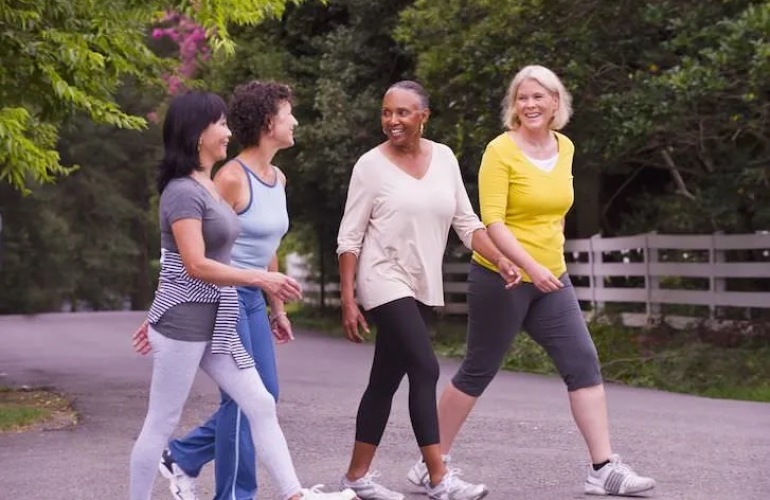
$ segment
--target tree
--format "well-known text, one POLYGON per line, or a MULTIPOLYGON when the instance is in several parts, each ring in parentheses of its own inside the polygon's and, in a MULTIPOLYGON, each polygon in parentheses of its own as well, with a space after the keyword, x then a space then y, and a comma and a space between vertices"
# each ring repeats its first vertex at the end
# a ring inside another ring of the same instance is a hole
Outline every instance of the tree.
POLYGON ((129 129, 143 129, 146 125, 145 118, 124 112, 115 102, 114 95, 127 79, 149 86, 162 85, 162 74, 173 69, 173 59, 156 56, 145 44, 150 26, 163 19, 160 13, 169 8, 196 19, 223 54, 233 53, 233 45, 228 34, 229 23, 252 25, 270 16, 280 16, 288 0, 199 0, 195 1, 127 0, 100 1, 96 0, 0 0, 0 103, 0 179, 24 191, 30 181, 47 182, 72 171, 73 166, 64 166, 55 148, 63 121, 77 113, 83 113, 96 122, 129 129))
POLYGON ((237 49, 234 57, 213 68, 217 88, 229 93, 236 84, 255 78, 284 80, 292 84, 296 96, 295 111, 300 125, 297 130, 297 145, 280 156, 276 162, 287 171, 289 204, 293 223, 312 228, 317 250, 314 254, 321 284, 330 281, 336 272, 336 237, 352 168, 358 156, 384 139, 379 120, 379 112, 382 95, 388 86, 408 74, 411 63, 391 36, 401 10, 413 2, 409 0, 378 2, 367 0, 330 0, 326 6, 310 3, 289 10, 281 20, 266 23, 260 33, 244 30, 232 31, 237 49))
POLYGON ((518 69, 528 64, 542 64, 558 72, 574 96, 575 114, 567 132, 576 144, 577 216, 586 211, 586 199, 601 201, 601 227, 607 233, 646 231, 751 231, 770 227, 768 177, 770 122, 768 122, 770 1, 699 2, 694 0, 604 1, 522 0, 504 2, 453 0, 418 0, 402 16, 396 36, 417 59, 417 73, 433 95, 437 110, 434 121, 445 141, 455 146, 464 165, 476 166, 484 144, 500 131, 499 111, 506 84, 518 69))

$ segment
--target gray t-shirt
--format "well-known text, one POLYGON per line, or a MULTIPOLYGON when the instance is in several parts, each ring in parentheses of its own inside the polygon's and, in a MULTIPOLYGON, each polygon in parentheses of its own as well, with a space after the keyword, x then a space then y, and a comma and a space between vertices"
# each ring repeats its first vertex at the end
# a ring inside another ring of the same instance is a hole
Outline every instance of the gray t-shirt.
MULTIPOLYGON (((159 205, 159 218, 161 233, 161 248, 178 253, 171 226, 175 222, 182 219, 197 219, 202 221, 202 229, 206 257, 229 265, 232 246, 240 231, 240 225, 236 214, 226 202, 213 198, 206 188, 189 176, 171 180, 162 193, 159 205)), ((153 327, 157 331, 165 336, 176 340, 193 341, 209 341, 212 337, 218 304, 192 303, 179 304, 169 309, 153 327)))

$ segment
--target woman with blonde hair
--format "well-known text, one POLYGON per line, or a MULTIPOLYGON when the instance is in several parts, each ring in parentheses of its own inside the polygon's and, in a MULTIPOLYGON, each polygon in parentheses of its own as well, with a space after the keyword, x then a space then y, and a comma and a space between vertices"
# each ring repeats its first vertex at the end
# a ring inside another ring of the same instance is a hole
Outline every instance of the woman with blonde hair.
MULTIPOLYGON (((515 288, 504 288, 495 264, 474 252, 468 279, 469 318, 466 356, 459 370, 442 394, 438 405, 442 452, 447 457, 457 434, 479 398, 500 368, 506 353, 520 330, 524 329, 550 356, 566 384, 573 417, 587 445, 592 462, 584 487, 585 493, 600 495, 632 495, 653 489, 656 481, 636 474, 613 453, 610 442, 605 392, 598 357, 568 274, 564 257, 564 219, 574 200, 572 167, 574 146, 570 139, 557 131, 567 124, 571 115, 571 97, 558 77, 544 66, 526 66, 513 78, 503 103, 503 124, 507 130, 487 144, 479 172, 479 191, 481 216, 490 237, 502 253, 522 269, 523 283, 515 288)), ((415 484, 422 484, 426 477, 425 465, 420 461, 409 471, 408 479, 415 484)))

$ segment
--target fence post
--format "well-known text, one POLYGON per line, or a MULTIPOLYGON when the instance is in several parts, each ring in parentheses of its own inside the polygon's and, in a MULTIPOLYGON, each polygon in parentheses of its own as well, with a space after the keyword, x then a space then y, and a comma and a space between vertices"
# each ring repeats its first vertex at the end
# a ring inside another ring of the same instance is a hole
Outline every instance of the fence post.
POLYGON ((656 248, 651 248, 650 237, 657 233, 653 231, 645 234, 644 241, 645 246, 643 254, 645 265, 645 286, 647 294, 646 313, 647 311, 647 322, 650 323, 659 319, 661 314, 661 307, 659 303, 654 303, 653 300, 654 291, 659 289, 660 283, 660 277, 652 275, 651 268, 651 264, 659 262, 659 250, 656 248))
POLYGON ((600 245, 593 244, 601 240, 601 234, 595 234, 590 237, 589 242, 589 260, 591 271, 591 275, 590 279, 591 287, 592 306, 594 310, 594 317, 600 316, 603 312, 605 303, 597 299, 598 290, 604 288, 604 276, 597 276, 597 266, 603 263, 602 251, 600 249, 600 245))
POLYGON ((713 296, 712 303, 709 307, 709 316, 711 320, 721 316, 721 311, 717 306, 718 302, 717 293, 725 291, 725 279, 715 276, 714 267, 717 264, 721 262, 725 262, 725 253, 721 250, 717 250, 716 240, 721 233, 723 232, 719 231, 712 234, 711 236, 709 257, 711 266, 710 286, 713 296))

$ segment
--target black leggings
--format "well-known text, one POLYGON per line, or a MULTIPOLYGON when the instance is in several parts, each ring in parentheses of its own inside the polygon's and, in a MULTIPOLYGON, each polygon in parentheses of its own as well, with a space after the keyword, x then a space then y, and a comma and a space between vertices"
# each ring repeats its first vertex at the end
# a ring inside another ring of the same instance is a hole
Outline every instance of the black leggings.
POLYGON ((410 297, 396 300, 369 310, 377 328, 375 352, 368 386, 361 400, 357 415, 356 436, 357 441, 378 446, 381 439, 390 414, 393 397, 405 374, 409 377, 409 408, 412 425, 419 447, 440 443, 436 401, 436 389, 439 373, 439 366, 429 338, 429 328, 433 309, 410 297))

